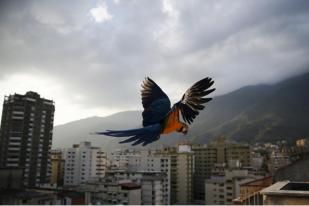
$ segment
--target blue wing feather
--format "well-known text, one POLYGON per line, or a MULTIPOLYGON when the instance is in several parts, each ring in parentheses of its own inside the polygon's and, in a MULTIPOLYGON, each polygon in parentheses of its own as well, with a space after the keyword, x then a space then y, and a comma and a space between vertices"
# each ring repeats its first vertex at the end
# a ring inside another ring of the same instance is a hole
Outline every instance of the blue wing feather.
POLYGON ((127 139, 120 142, 118 143, 126 143, 135 141, 132 145, 142 144, 144 146, 150 143, 159 139, 160 137, 161 129, 161 125, 159 124, 154 124, 141 128, 137 129, 123 130, 108 130, 104 132, 96 132, 96 134, 109 136, 118 137, 131 137, 127 139))
POLYGON ((168 99, 164 98, 156 100, 144 110, 142 114, 143 116, 143 125, 146 126, 160 122, 166 115, 170 110, 170 102, 168 99))
POLYGON ((162 90, 153 80, 148 77, 144 82, 143 81, 142 88, 143 88, 141 92, 142 98, 142 102, 144 109, 143 114, 142 112, 143 120, 143 126, 147 126, 153 124, 158 123, 163 119, 164 119, 171 108, 171 104, 169 99, 168 97, 162 90))

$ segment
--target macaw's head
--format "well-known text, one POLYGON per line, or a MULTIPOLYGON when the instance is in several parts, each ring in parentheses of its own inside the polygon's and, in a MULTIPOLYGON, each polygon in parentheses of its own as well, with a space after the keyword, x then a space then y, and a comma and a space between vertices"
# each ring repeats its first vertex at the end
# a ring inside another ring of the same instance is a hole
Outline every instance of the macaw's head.
POLYGON ((182 124, 182 127, 178 130, 176 131, 183 133, 185 136, 187 134, 188 130, 188 125, 184 124, 182 124))

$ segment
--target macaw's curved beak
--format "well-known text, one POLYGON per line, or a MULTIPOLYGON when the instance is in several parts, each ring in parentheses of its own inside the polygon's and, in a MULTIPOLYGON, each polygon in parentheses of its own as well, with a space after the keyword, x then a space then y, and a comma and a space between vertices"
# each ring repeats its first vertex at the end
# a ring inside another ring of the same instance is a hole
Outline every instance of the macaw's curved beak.
POLYGON ((185 136, 188 132, 188 128, 183 128, 182 132, 185 136))

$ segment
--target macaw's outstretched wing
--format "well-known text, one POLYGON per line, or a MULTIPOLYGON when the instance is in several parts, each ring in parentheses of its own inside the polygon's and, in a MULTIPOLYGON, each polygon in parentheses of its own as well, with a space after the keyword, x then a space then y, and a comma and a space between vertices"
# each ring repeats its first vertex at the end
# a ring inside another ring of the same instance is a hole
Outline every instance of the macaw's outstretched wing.
POLYGON ((191 87, 187 90, 180 101, 173 106, 173 111, 177 109, 179 109, 185 122, 191 124, 196 117, 199 113, 199 110, 203 110, 204 108, 205 107, 201 104, 208 102, 213 98, 205 98, 203 97, 207 95, 214 91, 216 89, 208 89, 213 85, 214 81, 211 78, 207 77, 197 82, 191 87))
POLYGON ((107 130, 104 132, 96 132, 96 134, 109 136, 118 137, 131 137, 127 139, 120 142, 118 143, 125 143, 134 142, 132 145, 134 146, 140 144, 144 146, 157 140, 160 138, 161 126, 160 124, 154 124, 152 125, 137 129, 123 130, 107 130))
POLYGON ((163 119, 164 119, 171 108, 171 105, 170 101, 168 97, 154 81, 148 77, 143 81, 141 93, 142 98, 142 102, 144 110, 142 114, 143 118, 143 126, 146 126, 158 123, 163 119))

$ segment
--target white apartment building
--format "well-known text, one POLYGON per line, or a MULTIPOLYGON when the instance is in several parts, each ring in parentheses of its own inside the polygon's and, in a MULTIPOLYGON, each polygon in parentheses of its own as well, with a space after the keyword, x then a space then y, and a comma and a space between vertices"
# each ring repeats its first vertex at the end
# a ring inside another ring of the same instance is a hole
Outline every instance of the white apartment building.
POLYGON ((141 196, 142 198, 142 204, 147 205, 164 205, 169 204, 168 199, 169 201, 169 195, 167 185, 167 175, 163 172, 137 171, 115 170, 110 170, 112 171, 107 171, 105 179, 111 179, 114 181, 122 181, 129 180, 141 186, 142 190, 141 196))
POLYGON ((191 204, 193 201, 193 186, 194 164, 194 154, 192 150, 191 151, 191 146, 186 144, 185 144, 178 145, 177 161, 176 168, 177 173, 175 174, 176 176, 177 186, 176 192, 177 204, 191 204))
POLYGON ((142 204, 147 205, 165 205, 169 204, 168 199, 169 196, 167 192, 166 183, 167 179, 165 174, 163 173, 144 173, 141 179, 142 193, 142 204))
POLYGON ((81 187, 83 191, 85 191, 86 204, 91 205, 130 205, 141 205, 141 187, 139 184, 135 183, 130 180, 121 180, 119 181, 114 178, 106 178, 102 179, 93 180, 89 181, 81 187))
POLYGON ((165 155, 161 154, 157 154, 156 151, 147 150, 145 151, 141 151, 139 155, 130 156, 128 159, 128 170, 130 171, 151 172, 162 172, 166 174, 167 178, 164 178, 163 183, 162 191, 163 199, 164 204, 170 204, 170 191, 171 169, 171 160, 170 156, 165 155))
POLYGON ((111 153, 110 162, 111 169, 128 169, 129 161, 132 166, 133 160, 139 165, 140 157, 140 152, 133 149, 127 149, 125 150, 116 150, 116 151, 111 153))
MULTIPOLYGON (((154 151, 149 150, 143 151, 138 151, 131 149, 129 150, 125 150, 113 152, 111 155, 111 161, 112 169, 118 169, 126 170, 130 173, 141 172, 162 172, 166 174, 166 178, 163 178, 162 193, 163 199, 161 204, 170 204, 170 187, 171 165, 170 156, 166 155, 159 154, 154 151)), ((155 184, 157 183, 152 183, 155 184)))
POLYGON ((249 174, 248 170, 240 168, 241 167, 228 168, 224 165, 217 165, 217 167, 213 169, 213 174, 210 179, 205 180, 205 200, 206 204, 215 205, 219 204, 222 205, 229 205, 233 204, 233 199, 237 198, 240 194, 240 184, 242 184, 262 177, 260 176, 256 176, 249 174))
POLYGON ((91 178, 102 178, 105 176, 107 160, 106 155, 102 148, 96 147, 92 147, 90 142, 82 142, 77 145, 73 145, 73 148, 64 149, 63 154, 63 159, 65 160, 64 173, 64 185, 78 185, 87 181, 91 178))

